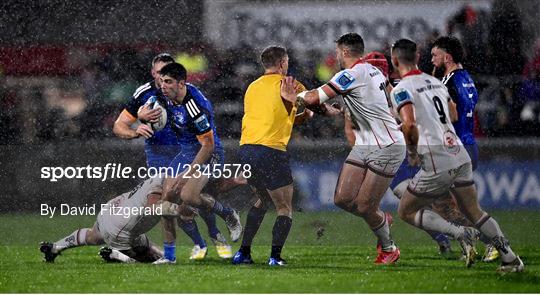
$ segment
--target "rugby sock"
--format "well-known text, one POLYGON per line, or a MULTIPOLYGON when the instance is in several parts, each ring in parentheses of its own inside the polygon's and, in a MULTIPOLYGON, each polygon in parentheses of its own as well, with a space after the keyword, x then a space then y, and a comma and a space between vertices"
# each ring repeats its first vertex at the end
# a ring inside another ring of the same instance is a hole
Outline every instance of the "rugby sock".
POLYGON ((375 228, 372 229, 372 230, 376 236, 377 236, 383 250, 384 251, 393 251, 395 248, 393 240, 391 238, 390 232, 390 228, 386 218, 386 214, 383 213, 383 220, 381 224, 375 228))
POLYGON ((247 217, 241 247, 239 251, 245 254, 250 254, 250 247, 252 243, 253 239, 257 232, 264 218, 266 211, 265 209, 258 208, 253 206, 249 211, 247 217))
POLYGON ((206 210, 199 210, 199 214, 206 224, 208 228, 208 232, 210 237, 213 239, 217 239, 217 235, 219 234, 219 229, 217 228, 216 221, 216 217, 214 213, 210 211, 206 210))
POLYGON ((233 214, 233 210, 230 208, 226 206, 225 206, 218 201, 216 200, 214 200, 214 204, 212 209, 212 213, 213 212, 225 220, 226 218, 232 214, 233 214))
POLYGON ((58 253, 66 249, 75 247, 83 245, 86 245, 86 236, 87 232, 91 229, 87 228, 83 228, 75 231, 73 233, 66 237, 54 243, 53 250, 54 253, 58 253))
POLYGON ((445 234, 438 232, 426 230, 426 231, 432 238, 435 241, 440 245, 442 244, 449 243, 448 239, 445 234))
POLYGON ((287 216, 279 215, 276 219, 272 232, 272 248, 270 257, 275 258, 279 258, 283 247, 288 236, 290 230, 292 226, 292 218, 287 216))
POLYGON ((501 255, 501 260, 506 263, 511 262, 515 260, 516 256, 510 247, 508 242, 495 219, 494 219, 487 214, 484 214, 475 224, 476 228, 478 229, 489 238, 491 239, 491 242, 499 252, 501 255))
POLYGON ((202 248, 203 248, 207 247, 206 243, 202 237, 199 231, 197 224, 195 220, 191 220, 185 221, 180 218, 178 218, 178 226, 190 237, 194 244, 198 245, 202 248))
POLYGON ((164 258, 168 259, 170 261, 174 261, 176 260, 175 249, 175 243, 173 242, 167 243, 169 242, 164 242, 164 258))
POLYGON ((449 222, 436 213, 430 210, 426 209, 420 209, 416 214, 414 220, 415 226, 425 230, 434 231, 446 234, 456 239, 462 236, 464 230, 463 227, 455 225, 449 222))

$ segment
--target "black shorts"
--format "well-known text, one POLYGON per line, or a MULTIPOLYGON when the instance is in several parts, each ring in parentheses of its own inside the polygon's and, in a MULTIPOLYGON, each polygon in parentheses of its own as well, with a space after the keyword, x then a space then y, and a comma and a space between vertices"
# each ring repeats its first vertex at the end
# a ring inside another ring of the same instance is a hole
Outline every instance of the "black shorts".
POLYGON ((289 154, 285 151, 278 150, 261 145, 247 145, 245 144, 240 147, 239 157, 243 165, 251 165, 251 176, 247 180, 250 185, 262 190, 266 189, 271 191, 291 184, 293 183, 289 160, 289 154))

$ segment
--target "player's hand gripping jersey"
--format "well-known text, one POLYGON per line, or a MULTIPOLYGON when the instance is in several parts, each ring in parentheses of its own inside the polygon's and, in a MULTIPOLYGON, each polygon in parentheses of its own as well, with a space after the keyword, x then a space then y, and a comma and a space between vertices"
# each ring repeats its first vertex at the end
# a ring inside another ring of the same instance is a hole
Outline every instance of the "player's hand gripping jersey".
POLYGON ((403 134, 399 129, 395 119, 391 114, 389 102, 385 91, 388 81, 379 69, 367 63, 356 63, 352 68, 343 70, 339 72, 332 78, 328 84, 335 92, 343 97, 344 102, 347 107, 353 122, 357 128, 355 145, 373 146, 378 148, 382 148, 395 143, 404 144, 403 134))
POLYGON ((448 104, 450 97, 446 88, 440 81, 433 77, 416 70, 405 76, 402 80, 397 84, 391 94, 392 101, 398 114, 400 109, 404 106, 411 103, 415 106, 416 122, 419 131, 418 152, 421 158, 423 170, 437 174, 439 172, 456 168, 470 161, 469 157, 454 129, 449 117, 448 104))

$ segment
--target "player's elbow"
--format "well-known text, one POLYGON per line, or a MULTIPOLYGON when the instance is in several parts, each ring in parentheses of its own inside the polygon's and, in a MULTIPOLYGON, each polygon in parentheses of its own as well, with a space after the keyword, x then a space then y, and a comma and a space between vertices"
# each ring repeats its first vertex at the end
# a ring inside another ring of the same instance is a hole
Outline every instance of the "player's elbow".
POLYGON ((112 131, 116 136, 120 137, 121 133, 120 134, 121 126, 120 128, 121 123, 119 121, 115 121, 113 125, 112 131))

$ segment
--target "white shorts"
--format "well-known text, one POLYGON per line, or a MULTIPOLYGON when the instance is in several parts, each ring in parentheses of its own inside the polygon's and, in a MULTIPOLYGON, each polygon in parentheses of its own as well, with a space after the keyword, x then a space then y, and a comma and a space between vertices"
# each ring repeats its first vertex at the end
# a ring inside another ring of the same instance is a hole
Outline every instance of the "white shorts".
POLYGON ((402 144, 393 144, 379 149, 377 146, 367 146, 355 145, 352 149, 347 158, 345 163, 363 168, 368 169, 377 174, 385 177, 392 178, 398 170, 406 155, 406 147, 402 144))
POLYGON ((474 184, 472 168, 471 162, 468 162, 456 168, 443 171, 436 174, 432 172, 427 172, 421 169, 413 178, 406 189, 415 196, 423 198, 437 198, 446 195, 452 187, 462 187, 469 186, 474 184))
POLYGON ((150 246, 150 242, 147 236, 143 234, 134 237, 127 235, 123 232, 116 230, 114 230, 115 226, 106 226, 108 225, 113 225, 107 222, 106 218, 108 215, 99 214, 98 219, 96 223, 99 231, 105 243, 110 247, 117 250, 126 250, 133 249, 139 247, 147 248, 150 246))

